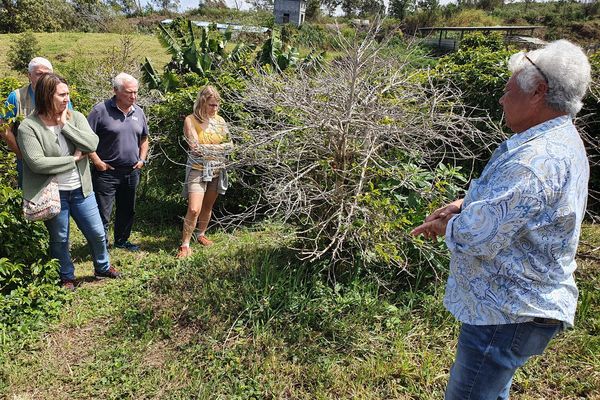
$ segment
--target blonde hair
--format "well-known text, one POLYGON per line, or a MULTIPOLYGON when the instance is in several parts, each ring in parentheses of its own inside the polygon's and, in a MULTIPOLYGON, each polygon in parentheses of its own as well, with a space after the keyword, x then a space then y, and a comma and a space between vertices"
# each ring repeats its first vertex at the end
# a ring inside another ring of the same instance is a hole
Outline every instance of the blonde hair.
POLYGON ((209 99, 213 98, 220 102, 221 98, 216 88, 210 85, 207 85, 199 92, 193 108, 193 114, 199 121, 204 122, 207 118, 207 114, 204 106, 209 99))

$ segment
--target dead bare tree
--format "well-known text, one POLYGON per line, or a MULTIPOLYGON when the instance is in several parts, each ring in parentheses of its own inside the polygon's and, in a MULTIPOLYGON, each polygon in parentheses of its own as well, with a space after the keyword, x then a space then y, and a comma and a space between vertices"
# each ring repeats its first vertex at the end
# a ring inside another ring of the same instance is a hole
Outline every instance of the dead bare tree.
MULTIPOLYGON (((255 206, 222 222, 229 223, 254 218, 257 213, 294 223, 298 227, 297 234, 302 244, 301 253, 304 258, 314 260, 326 257, 337 263, 352 262, 356 252, 366 254, 373 244, 369 239, 369 231, 386 217, 364 199, 376 188, 378 178, 396 174, 397 187, 416 191, 426 196, 427 189, 418 187, 405 164, 412 162, 433 168, 442 160, 475 160, 483 147, 494 146, 504 135, 489 120, 469 118, 469 111, 460 103, 460 94, 449 88, 439 89, 415 76, 417 72, 408 66, 409 60, 384 58, 380 52, 382 45, 375 40, 376 30, 372 30, 364 40, 355 43, 340 36, 343 55, 317 73, 301 70, 294 74, 265 74, 250 81, 244 93, 226 95, 244 104, 248 117, 247 124, 229 127, 238 149, 233 165, 244 182, 256 182, 248 190, 257 190, 259 195, 255 206), (488 123, 487 133, 477 128, 476 123, 488 123)), ((397 244, 397 250, 402 251, 402 242, 411 240, 404 231, 390 231, 384 239, 397 244)), ((408 268, 408 257, 396 257, 401 268, 408 268)))

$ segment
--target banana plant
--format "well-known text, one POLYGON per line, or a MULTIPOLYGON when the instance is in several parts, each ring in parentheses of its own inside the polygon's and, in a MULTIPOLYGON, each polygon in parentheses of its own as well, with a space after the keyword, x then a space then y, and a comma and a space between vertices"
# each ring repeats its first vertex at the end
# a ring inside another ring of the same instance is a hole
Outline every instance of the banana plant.
POLYGON ((232 31, 228 30, 223 33, 210 30, 206 27, 200 28, 199 38, 196 33, 196 29, 191 21, 183 22, 177 19, 169 28, 159 24, 158 37, 159 41, 171 56, 171 60, 165 67, 162 77, 153 66, 147 57, 141 68, 143 73, 144 81, 152 88, 164 91, 170 91, 178 87, 180 83, 176 76, 191 72, 197 74, 202 77, 206 77, 210 72, 216 70, 241 68, 241 65, 254 50, 255 46, 238 43, 231 53, 227 53, 226 47, 232 36, 232 31))
POLYGON ((283 42, 280 37, 280 33, 276 30, 272 30, 269 38, 264 43, 256 58, 256 62, 266 71, 274 71, 281 72, 290 68, 299 67, 307 69, 316 69, 321 68, 324 60, 325 52, 317 53, 314 50, 301 60, 298 49, 290 46, 283 42))

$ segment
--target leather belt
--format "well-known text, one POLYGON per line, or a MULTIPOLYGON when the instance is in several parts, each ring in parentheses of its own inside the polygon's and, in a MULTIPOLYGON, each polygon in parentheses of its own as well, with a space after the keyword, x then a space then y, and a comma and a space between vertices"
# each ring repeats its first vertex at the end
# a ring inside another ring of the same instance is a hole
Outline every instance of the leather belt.
POLYGON ((549 318, 534 317, 533 322, 544 324, 548 324, 552 325, 561 324, 562 322, 558 320, 549 318))

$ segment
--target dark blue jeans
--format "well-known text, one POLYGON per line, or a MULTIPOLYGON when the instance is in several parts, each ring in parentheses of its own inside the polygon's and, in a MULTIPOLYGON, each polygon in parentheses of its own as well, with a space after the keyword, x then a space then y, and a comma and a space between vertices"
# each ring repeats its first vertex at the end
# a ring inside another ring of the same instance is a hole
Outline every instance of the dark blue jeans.
POLYGON ((81 188, 69 191, 60 191, 61 205, 61 212, 53 218, 45 222, 50 238, 50 256, 59 260, 60 268, 60 276, 62 280, 75 280, 74 269, 69 249, 69 240, 70 230, 69 217, 72 216, 77 225, 87 240, 90 250, 95 270, 100 273, 108 270, 110 265, 104 232, 95 198, 92 194, 84 198, 81 188))
POLYGON ((561 324, 526 322, 526 323, 480 326, 463 324, 459 335, 456 359, 450 371, 450 377, 445 396, 445 400, 504 400, 509 398, 509 392, 513 376, 517 368, 523 365, 531 356, 542 354, 551 339, 561 328, 561 324))
POLYGON ((126 242, 130 236, 134 220, 135 211, 136 189, 139 183, 140 177, 140 170, 127 168, 103 171, 93 171, 92 176, 94 190, 106 236, 108 242, 108 230, 114 202, 115 205, 114 242, 117 244, 126 242))

